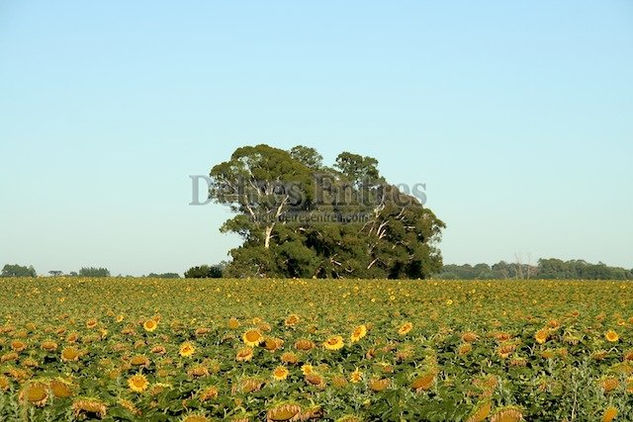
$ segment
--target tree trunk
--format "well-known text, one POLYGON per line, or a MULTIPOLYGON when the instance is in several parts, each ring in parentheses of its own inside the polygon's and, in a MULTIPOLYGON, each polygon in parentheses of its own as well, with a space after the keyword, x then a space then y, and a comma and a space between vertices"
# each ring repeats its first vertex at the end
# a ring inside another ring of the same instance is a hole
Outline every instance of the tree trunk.
POLYGON ((268 249, 270 245, 270 241, 274 224, 271 225, 266 227, 265 230, 265 241, 264 245, 266 249, 268 249))

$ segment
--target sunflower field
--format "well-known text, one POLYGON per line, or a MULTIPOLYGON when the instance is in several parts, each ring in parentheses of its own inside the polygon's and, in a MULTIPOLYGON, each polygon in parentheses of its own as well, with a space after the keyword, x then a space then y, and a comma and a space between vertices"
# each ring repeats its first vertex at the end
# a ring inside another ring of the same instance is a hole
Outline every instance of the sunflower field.
POLYGON ((552 281, 413 281, 229 280, 180 280, 137 278, 86 279, 62 277, 0 280, 0 420, 58 421, 63 420, 156 421, 473 421, 633 421, 633 285, 620 282, 552 281))

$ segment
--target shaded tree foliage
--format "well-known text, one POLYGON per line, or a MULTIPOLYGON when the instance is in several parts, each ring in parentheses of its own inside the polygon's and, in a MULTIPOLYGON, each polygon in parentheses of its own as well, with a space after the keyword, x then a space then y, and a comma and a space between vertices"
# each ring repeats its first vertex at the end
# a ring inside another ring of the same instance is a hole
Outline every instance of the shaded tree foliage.
POLYGON ((110 276, 110 272, 107 268, 101 267, 82 267, 79 271, 78 275, 82 277, 108 277, 110 276))
POLYGON ((444 224, 416 198, 387 183, 379 172, 377 159, 346 152, 339 154, 333 167, 323 166, 321 155, 313 148, 297 146, 287 151, 264 145, 237 148, 228 161, 213 166, 210 173, 212 183, 208 195, 218 203, 228 205, 236 215, 224 223, 220 231, 238 233, 243 239, 243 244, 229 252, 232 258, 225 271, 226 277, 303 277, 326 278, 425 278, 441 269, 442 259, 437 246, 444 224))
POLYGON ((17 264, 6 264, 2 269, 0 273, 0 277, 36 277, 36 272, 33 266, 21 266, 17 264))
POLYGON ((161 274, 154 273, 150 273, 145 277, 152 278, 171 279, 181 278, 179 277, 181 276, 177 273, 159 273, 161 274))
POLYGON ((223 274, 222 267, 221 265, 211 265, 213 266, 205 265, 190 267, 184 274, 185 278, 221 278, 223 274))

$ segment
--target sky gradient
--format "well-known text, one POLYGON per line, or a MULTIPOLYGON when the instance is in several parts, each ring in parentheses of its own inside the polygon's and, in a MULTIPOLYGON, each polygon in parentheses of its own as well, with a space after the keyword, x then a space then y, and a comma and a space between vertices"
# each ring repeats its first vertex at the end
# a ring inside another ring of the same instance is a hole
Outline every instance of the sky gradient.
POLYGON ((189 175, 207 174, 211 166, 227 159, 237 146, 262 143, 284 148, 299 144, 316 147, 330 164, 342 150, 378 157, 382 173, 392 183, 427 183, 428 206, 448 225, 440 245, 446 263, 513 261, 516 255, 535 262, 538 257, 576 258, 633 268, 633 3, 629 1, 445 2, 302 1, 180 2, 146 2, 16 1, 0 1, 0 266, 6 263, 33 264, 39 273, 77 270, 83 266, 107 266, 114 275, 181 272, 194 265, 219 262, 240 239, 217 232, 229 213, 222 205, 190 206, 191 186, 189 175))

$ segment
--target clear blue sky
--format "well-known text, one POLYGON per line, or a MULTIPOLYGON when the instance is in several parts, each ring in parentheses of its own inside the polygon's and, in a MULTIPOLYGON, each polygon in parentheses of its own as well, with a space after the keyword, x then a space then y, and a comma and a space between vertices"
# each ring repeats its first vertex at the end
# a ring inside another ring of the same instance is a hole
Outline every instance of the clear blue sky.
POLYGON ((218 262, 239 239, 217 232, 228 211, 220 206, 190 207, 190 174, 206 174, 212 165, 226 159, 237 146, 264 143, 285 148, 301 143, 318 148, 330 163, 341 149, 378 157, 382 173, 392 182, 427 183, 428 205, 448 224, 441 245, 447 263, 513 261, 515 256, 579 258, 633 268, 633 2, 622 0, 508 2, 373 1, 133 1, 5 1, 0 4, 0 263, 33 264, 41 274, 53 269, 68 271, 91 265, 108 266, 113 274, 182 271, 194 264, 218 262))

